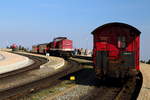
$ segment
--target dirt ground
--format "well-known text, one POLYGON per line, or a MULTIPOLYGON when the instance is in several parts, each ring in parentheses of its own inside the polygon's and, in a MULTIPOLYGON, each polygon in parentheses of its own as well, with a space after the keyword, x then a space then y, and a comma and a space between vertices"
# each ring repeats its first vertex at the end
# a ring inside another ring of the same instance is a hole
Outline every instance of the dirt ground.
POLYGON ((0 51, 0 54, 4 56, 5 58, 4 59, 0 61, 0 66, 4 66, 16 63, 17 62, 23 61, 27 59, 27 58, 22 56, 10 53, 2 51, 0 51))
POLYGON ((143 83, 139 96, 137 100, 150 100, 150 65, 142 63, 140 65, 142 74, 143 76, 143 83))

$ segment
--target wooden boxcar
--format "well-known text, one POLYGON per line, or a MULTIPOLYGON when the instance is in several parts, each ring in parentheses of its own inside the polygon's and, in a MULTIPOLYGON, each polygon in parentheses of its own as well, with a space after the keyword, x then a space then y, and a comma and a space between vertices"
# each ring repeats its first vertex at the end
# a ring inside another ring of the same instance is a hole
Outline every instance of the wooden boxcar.
POLYGON ((33 45, 32 48, 32 53, 39 53, 39 50, 38 45, 33 45))
POLYGON ((101 26, 97 28, 92 32, 94 41, 93 53, 94 69, 95 67, 96 74, 98 78, 106 77, 123 78, 132 75, 136 74, 136 73, 139 69, 139 58, 140 40, 140 31, 134 27, 127 24, 114 22, 115 23, 109 23, 101 26))
POLYGON ((48 43, 42 43, 44 44, 40 44, 38 45, 39 49, 39 53, 42 54, 46 54, 48 49, 48 43))

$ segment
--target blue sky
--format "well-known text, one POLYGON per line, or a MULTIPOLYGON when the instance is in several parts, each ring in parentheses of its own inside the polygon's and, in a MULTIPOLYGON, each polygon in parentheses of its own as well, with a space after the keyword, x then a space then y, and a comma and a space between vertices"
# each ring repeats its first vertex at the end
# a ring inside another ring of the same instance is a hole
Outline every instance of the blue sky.
POLYGON ((0 3, 0 47, 4 47, 13 43, 20 44, 24 45, 26 47, 30 47, 34 44, 44 43, 49 42, 55 37, 60 36, 66 36, 73 40, 74 44, 74 47, 92 48, 92 37, 91 32, 97 27, 106 23, 111 22, 122 22, 127 23, 138 28, 142 32, 141 37, 141 59, 147 60, 150 56, 150 46, 148 45, 150 41, 149 36, 150 38, 150 10, 149 12, 150 6, 150 0, 1 0, 0 3))

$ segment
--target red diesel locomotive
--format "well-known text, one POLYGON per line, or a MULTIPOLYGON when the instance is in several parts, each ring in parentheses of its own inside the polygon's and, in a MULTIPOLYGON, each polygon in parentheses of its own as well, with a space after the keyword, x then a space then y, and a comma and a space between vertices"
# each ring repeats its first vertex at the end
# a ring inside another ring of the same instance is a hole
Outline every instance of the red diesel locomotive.
POLYGON ((65 37, 59 37, 55 38, 52 42, 43 44, 41 44, 32 46, 32 52, 37 53, 44 54, 48 53, 52 56, 59 56, 67 58, 68 57, 72 56, 73 48, 72 44, 73 46, 72 40, 70 40, 65 37))
POLYGON ((54 40, 48 44, 48 48, 47 52, 51 54, 50 55, 60 56, 65 57, 70 57, 72 55, 73 49, 73 45, 72 40, 70 40, 65 37, 56 37, 58 38, 54 38, 54 40))
POLYGON ((140 36, 140 31, 134 27, 127 24, 114 22, 115 23, 109 23, 101 26, 97 28, 92 32, 94 41, 93 54, 94 67, 96 74, 97 77, 100 78, 108 77, 117 78, 126 78, 124 77, 135 75, 137 71, 138 73, 139 67, 139 62, 140 36))

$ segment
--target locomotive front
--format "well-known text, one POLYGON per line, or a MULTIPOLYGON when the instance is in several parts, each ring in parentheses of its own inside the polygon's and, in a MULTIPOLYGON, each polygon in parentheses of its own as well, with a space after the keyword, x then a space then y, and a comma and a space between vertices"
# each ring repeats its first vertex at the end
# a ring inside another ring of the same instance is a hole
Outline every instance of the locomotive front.
POLYGON ((92 33, 94 38, 93 56, 94 66, 96 74, 98 78, 108 77, 119 78, 123 78, 131 75, 135 75, 136 73, 139 69, 139 47, 140 35, 140 31, 133 27, 127 24, 121 23, 109 23, 95 29, 92 33))

